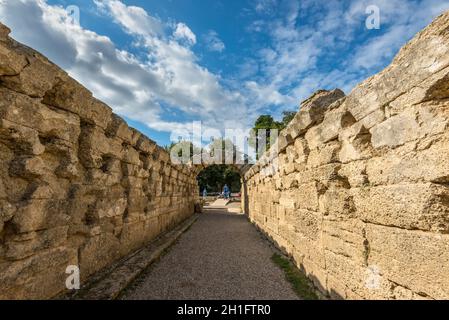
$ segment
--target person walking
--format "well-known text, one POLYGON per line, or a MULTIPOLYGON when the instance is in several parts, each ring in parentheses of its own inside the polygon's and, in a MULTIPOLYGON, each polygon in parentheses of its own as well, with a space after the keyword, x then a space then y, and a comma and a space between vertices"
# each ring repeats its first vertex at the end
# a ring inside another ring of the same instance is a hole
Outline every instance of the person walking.
POLYGON ((230 195, 230 190, 227 184, 226 183, 223 190, 224 196, 225 199, 229 199, 230 195))
POLYGON ((204 200, 207 196, 207 190, 208 189, 204 188, 203 193, 203 198, 204 200))

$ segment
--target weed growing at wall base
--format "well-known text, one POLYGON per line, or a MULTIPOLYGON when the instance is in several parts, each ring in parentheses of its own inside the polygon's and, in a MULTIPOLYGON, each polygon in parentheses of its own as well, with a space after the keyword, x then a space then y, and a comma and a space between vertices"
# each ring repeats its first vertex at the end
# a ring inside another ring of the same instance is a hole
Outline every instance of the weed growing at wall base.
POLYGON ((292 287, 297 295, 301 298, 305 300, 317 300, 319 299, 315 292, 311 283, 304 273, 294 266, 292 262, 279 254, 274 254, 271 259, 277 265, 284 271, 286 279, 291 283, 292 287))

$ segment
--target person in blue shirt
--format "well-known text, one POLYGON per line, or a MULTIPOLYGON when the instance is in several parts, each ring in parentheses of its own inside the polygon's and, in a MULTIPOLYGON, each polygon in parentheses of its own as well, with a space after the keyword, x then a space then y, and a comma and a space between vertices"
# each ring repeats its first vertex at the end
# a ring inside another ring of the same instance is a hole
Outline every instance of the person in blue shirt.
POLYGON ((207 196, 207 190, 208 189, 204 188, 203 193, 203 198, 206 198, 207 196))
POLYGON ((227 184, 225 184, 223 191, 225 199, 229 199, 230 195, 230 190, 227 184))

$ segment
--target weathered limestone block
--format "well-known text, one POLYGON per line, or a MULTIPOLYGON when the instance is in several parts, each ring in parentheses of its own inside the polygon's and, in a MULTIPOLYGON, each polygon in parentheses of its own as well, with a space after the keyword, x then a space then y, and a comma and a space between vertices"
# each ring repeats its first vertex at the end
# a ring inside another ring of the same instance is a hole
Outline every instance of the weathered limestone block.
POLYGON ((138 140, 136 144, 136 148, 141 151, 146 153, 150 155, 155 151, 157 145, 156 144, 156 143, 145 136, 143 135, 141 135, 138 140))
POLYGON ((59 68, 49 62, 44 58, 39 55, 34 55, 26 57, 27 65, 16 75, 6 76, 2 76, 1 79, 3 85, 11 90, 25 94, 31 97, 42 98, 48 90, 49 90, 54 86, 57 81, 57 77, 63 72, 59 68))
POLYGON ((353 198, 349 189, 339 188, 330 188, 321 195, 319 199, 319 204, 320 212, 326 215, 337 216, 343 216, 347 218, 355 215, 356 209, 354 203, 353 198))
POLYGON ((27 96, 20 94, 16 94, 6 89, 1 88, 0 93, 2 100, 0 103, 0 113, 3 119, 7 120, 25 127, 29 127, 37 129, 40 135, 46 137, 54 137, 74 143, 77 141, 80 133, 80 122, 79 117, 70 113, 59 110, 60 111, 53 110, 39 103, 36 99, 32 99, 27 96))
POLYGON ((295 245, 291 250, 291 255, 293 259, 304 273, 308 276, 315 286, 315 287, 324 292, 326 289, 327 278, 325 261, 323 248, 320 243, 320 241, 313 241, 299 233, 298 233, 295 245))
POLYGON ((68 277, 65 271, 68 265, 77 265, 77 255, 73 250, 61 247, 40 252, 26 259, 11 263, 0 267, 0 281, 2 288, 0 292, 0 299, 22 299, 26 297, 30 299, 38 299, 49 296, 54 296, 61 292, 65 287, 65 279, 68 277))
POLYGON ((129 164, 136 165, 140 166, 141 164, 140 155, 138 151, 132 147, 128 145, 126 145, 126 146, 122 148, 123 157, 123 161, 129 164))
POLYGON ((0 202, 0 233, 3 231, 4 225, 6 222, 10 221, 12 217, 13 217, 16 210, 16 207, 12 204, 5 200, 1 199, 0 202))
POLYGON ((5 185, 5 181, 4 179, 0 179, 0 199, 5 200, 3 199, 7 199, 8 195, 7 194, 5 185))
POLYGON ((56 198, 57 193, 52 189, 50 185, 44 182, 35 182, 29 184, 27 189, 25 193, 22 195, 22 199, 25 200, 39 200, 52 199, 56 198))
POLYGON ((327 218, 323 220, 322 227, 322 244, 325 249, 334 253, 335 254, 350 258, 353 261, 358 265, 367 265, 367 255, 370 253, 365 235, 365 223, 364 223, 357 219, 335 220, 332 218, 327 218))
POLYGON ((55 200, 38 199, 36 200, 29 200, 17 205, 17 209, 11 221, 17 233, 23 233, 36 231, 54 227, 66 225, 71 218, 65 213, 65 201, 55 200))
MULTIPOLYGON (((123 226, 123 230, 120 236, 121 250, 123 252, 131 252, 142 246, 145 242, 145 235, 144 233, 146 228, 144 223, 143 224, 138 221, 134 222, 127 223, 123 226)), ((161 234, 162 230, 161 225, 159 219, 152 221, 157 221, 157 232, 161 234)))
POLYGON ((362 127, 362 126, 368 130, 369 130, 376 125, 383 122, 386 118, 385 109, 384 111, 382 107, 381 109, 378 109, 361 119, 354 125, 355 127, 353 131, 357 131, 361 129, 357 128, 358 127, 362 127))
POLYGON ((426 149, 416 152, 407 153, 403 155, 395 153, 389 153, 382 157, 377 157, 367 160, 366 171, 370 183, 375 185, 384 184, 396 184, 405 181, 415 182, 422 180, 432 182, 438 182, 443 183, 449 181, 449 160, 447 156, 447 150, 449 150, 449 135, 445 136, 429 144, 426 149))
MULTIPOLYGON (((290 174, 288 175, 283 177, 282 180, 282 188, 288 190, 294 188, 295 188, 298 186, 298 182, 296 178, 296 175, 292 174, 290 174)), ((293 167, 294 169, 294 165, 296 164, 291 164, 293 167)), ((290 171, 293 172, 294 170, 290 171)))
POLYGON ((419 100, 421 102, 432 100, 436 100, 445 99, 449 96, 449 88, 448 84, 449 80, 449 68, 448 67, 438 72, 437 72, 424 82, 424 87, 428 88, 425 93, 425 97, 419 100))
POLYGON ((423 184, 402 184, 387 186, 370 187, 351 189, 355 205, 357 209, 357 214, 363 221, 372 223, 409 229, 417 229, 429 231, 443 232, 447 232, 449 225, 449 221, 447 217, 449 213, 449 206, 446 205, 449 198, 449 188, 441 185, 429 183, 423 184))
POLYGON ((98 200, 95 205, 95 212, 99 219, 107 218, 111 218, 123 215, 127 206, 127 200, 124 195, 116 197, 115 192, 107 198, 102 198, 98 200))
POLYGON ((171 163, 170 154, 164 150, 164 149, 159 146, 157 146, 157 152, 156 152, 158 156, 158 160, 159 160, 163 163, 168 164, 166 163, 171 163))
POLYGON ((11 32, 11 30, 6 26, 2 24, 0 24, 0 40, 2 41, 7 40, 10 38, 8 37, 11 32))
POLYGON ((42 100, 43 103, 48 105, 68 111, 81 116, 84 110, 87 110, 92 104, 92 93, 66 74, 62 74, 57 80, 58 80, 52 88, 46 92, 42 100))
POLYGON ((92 99, 89 104, 88 107, 79 111, 79 115, 83 120, 84 122, 96 125, 103 129, 106 129, 109 122, 111 118, 112 113, 112 109, 108 106, 102 102, 96 99, 92 99))
POLYGON ((112 171, 110 172, 106 172, 102 169, 88 169, 86 173, 86 184, 97 187, 97 189, 104 190, 102 189, 120 184, 123 180, 123 176, 121 172, 116 172, 112 171))
POLYGON ((82 127, 79 144, 79 155, 80 161, 85 168, 95 168, 99 169, 109 162, 111 158, 122 159, 124 149, 120 141, 121 140, 108 138, 100 128, 89 125, 86 125, 82 127))
POLYGON ((14 159, 10 164, 9 171, 9 175, 14 176, 21 177, 25 179, 32 179, 40 177, 46 173, 46 166, 44 162, 41 157, 37 156, 35 157, 23 156, 14 159))
POLYGON ((372 136, 370 132, 363 126, 354 126, 353 128, 356 130, 350 138, 342 140, 341 149, 338 156, 339 161, 343 163, 349 163, 355 161, 367 159, 373 156, 372 136))
POLYGON ((144 192, 139 188, 133 188, 129 190, 128 191, 128 201, 127 208, 128 212, 132 213, 133 212, 138 212, 143 213, 147 205, 148 200, 146 197, 144 192))
POLYGON ((2 34, 0 44, 0 76, 13 76, 17 75, 27 66, 28 62, 24 55, 16 51, 13 43, 9 39, 7 40, 7 36, 10 32, 9 28, 1 24, 0 25, 0 29, 2 34))
MULTIPOLYGON (((364 186, 369 183, 367 171, 367 161, 355 161, 342 165, 338 173, 342 178, 347 180, 351 188, 364 186)), ((382 169, 379 167, 380 171, 382 169)))
POLYGON ((281 133, 278 138, 277 143, 278 150, 279 152, 283 152, 293 141, 293 139, 290 134, 288 134, 285 132, 281 132, 281 133))
POLYGON ((105 131, 106 135, 111 138, 117 137, 119 138, 128 144, 135 145, 140 137, 140 133, 133 129, 128 127, 127 123, 120 117, 112 113, 111 119, 105 131))
POLYGON ((123 174, 125 176, 130 176, 144 179, 149 177, 150 175, 149 171, 144 169, 140 166, 123 162, 121 165, 123 174))
POLYGON ((413 88, 405 94, 400 96, 386 106, 385 110, 388 116, 393 116, 398 114, 408 108, 423 102, 435 100, 446 99, 449 95, 448 87, 447 87, 449 72, 449 68, 447 67, 442 70, 436 72, 424 81, 418 86, 413 88))
POLYGON ((87 242, 79 249, 79 256, 80 274, 82 279, 86 279, 90 275, 99 270, 100 270, 120 257, 120 242, 115 236, 106 233, 95 236, 87 240, 87 242))
POLYGON ((83 122, 93 125, 99 126, 100 128, 105 129, 110 121, 112 112, 110 107, 98 100, 92 97, 92 93, 78 83, 64 74, 50 91, 47 92, 42 101, 42 102, 51 106, 66 110, 79 115, 83 122))
POLYGON ((286 156, 288 160, 289 163, 292 163, 298 158, 298 154, 297 153, 294 145, 289 145, 286 149, 286 156))
POLYGON ((279 203, 282 207, 290 209, 294 209, 298 208, 298 204, 297 200, 295 196, 296 193, 293 191, 285 191, 287 192, 283 192, 279 200, 279 203))
POLYGON ((296 210, 292 210, 289 214, 286 214, 285 221, 289 224, 295 226, 295 232, 306 238, 314 241, 319 238, 319 231, 321 227, 321 216, 315 212, 305 209, 300 209, 296 210))
POLYGON ((295 190, 297 201, 299 208, 315 211, 318 211, 319 207, 318 196, 323 192, 324 192, 322 184, 316 181, 308 183, 299 185, 298 189, 295 190))
POLYGON ((426 295, 434 299, 444 299, 448 296, 449 284, 449 277, 447 277, 449 264, 449 239, 447 235, 437 234, 419 231, 412 231, 391 227, 368 224, 366 227, 366 236, 370 245, 369 264, 377 266, 379 270, 384 276, 398 284, 402 285, 421 295, 426 295))
POLYGON ((60 178, 63 178, 68 179, 72 181, 80 177, 79 162, 78 158, 73 154, 72 153, 68 153, 66 157, 61 160, 60 164, 56 170, 55 171, 56 176, 60 178))
POLYGON ((337 252, 337 253, 330 250, 325 250, 324 253, 326 264, 326 271, 329 278, 333 278, 334 282, 328 283, 327 290, 332 295, 337 295, 333 298, 348 299, 355 299, 357 295, 360 299, 369 298, 370 291, 367 286, 369 283, 371 272, 370 267, 353 260, 351 256, 347 256, 343 253, 337 252), (337 290, 335 289, 345 289, 342 291, 334 292, 337 290))
POLYGON ((38 251, 62 246, 66 242, 67 236, 68 226, 62 226, 54 228, 37 232, 33 232, 16 236, 6 243, 5 258, 8 260, 20 260, 32 256, 38 251))
POLYGON ((303 184, 315 181, 319 181, 325 185, 332 181, 336 180, 341 178, 338 173, 341 166, 340 164, 330 164, 315 168, 311 168, 304 171, 298 172, 296 175, 296 179, 298 180, 298 184, 303 184))
POLYGON ((330 111, 326 113, 322 122, 322 123, 316 126, 309 129, 305 135, 308 145, 311 150, 320 146, 321 145, 338 138, 340 132, 344 127, 348 125, 347 122, 348 112, 342 108, 338 108, 330 111))
MULTIPOLYGON (((158 217, 147 217, 147 220, 145 221, 144 230, 145 242, 148 242, 152 240, 157 237, 157 236, 160 232, 159 228, 158 217)), ((184 211, 188 213, 189 210, 184 211)))
POLYGON ((385 146, 392 148, 402 145, 408 141, 412 141, 418 138, 420 129, 416 119, 416 114, 409 112, 404 113, 393 117, 376 126, 371 130, 373 147, 378 148, 385 146))
POLYGON ((0 140, 13 150, 21 151, 25 154, 34 155, 41 155, 45 150, 45 146, 43 146, 39 138, 38 131, 27 127, 21 126, 7 120, 1 119, 0 122, 0 140))
POLYGON ((313 168, 332 163, 339 162, 339 157, 338 157, 341 146, 340 142, 336 141, 332 141, 328 143, 310 151, 307 162, 307 166, 313 168))
POLYGON ((324 114, 328 107, 335 102, 345 96, 343 92, 338 89, 331 91, 321 90, 317 92, 309 98, 302 103, 299 111, 292 122, 291 122, 287 131, 290 135, 293 140, 307 131, 312 126, 319 123, 323 120, 324 114))
MULTIPOLYGON (((295 172, 296 168, 296 163, 290 162, 288 160, 281 166, 284 169, 279 171, 285 175, 289 175, 294 172, 295 172)), ((271 167, 266 167, 261 171, 261 175, 265 178, 265 177, 269 177, 274 173, 268 169, 271 167)), ((284 158, 287 159, 289 158, 284 158)))
POLYGON ((302 163, 306 163, 309 155, 310 151, 307 145, 307 141, 303 138, 297 138, 294 143, 294 147, 297 154, 297 156, 295 160, 294 161, 301 164, 302 163))

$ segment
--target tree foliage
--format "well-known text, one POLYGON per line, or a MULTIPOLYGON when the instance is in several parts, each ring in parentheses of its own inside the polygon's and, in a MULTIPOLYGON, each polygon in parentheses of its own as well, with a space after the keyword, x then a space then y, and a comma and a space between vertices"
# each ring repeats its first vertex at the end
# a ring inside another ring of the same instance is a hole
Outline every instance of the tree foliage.
POLYGON ((231 192, 240 192, 241 184, 240 179, 240 175, 234 167, 227 165, 211 165, 200 172, 197 178, 200 189, 202 192, 206 187, 208 192, 222 192, 224 185, 227 184, 231 190, 231 192))
POLYGON ((288 126, 288 124, 292 121, 296 114, 296 112, 294 111, 285 111, 281 114, 283 114, 283 117, 281 125, 282 129, 283 129, 288 126))
POLYGON ((291 122, 297 113, 294 111, 283 111, 283 117, 281 121, 274 120, 273 116, 269 115, 262 115, 257 118, 253 127, 249 141, 250 145, 258 150, 258 154, 261 154, 266 151, 270 148, 270 142, 271 134, 270 130, 276 129, 276 130, 280 131, 287 127, 290 122, 291 122), (264 150, 260 150, 261 146, 261 138, 264 138, 258 136, 258 130, 263 129, 267 130, 265 135, 266 143, 266 147, 264 150))
MULTIPOLYGON (((225 184, 229 186, 232 192, 240 192, 241 185, 240 180, 240 175, 234 167, 224 164, 215 164, 206 168, 199 174, 197 178, 200 189, 202 192, 206 187, 208 192, 221 192, 225 184)), ((166 151, 170 153, 174 149, 177 153, 179 157, 182 157, 182 149, 190 149, 191 154, 190 157, 195 153, 207 152, 211 157, 215 156, 214 152, 222 152, 221 157, 221 161, 225 161, 226 158, 232 157, 234 164, 235 158, 243 156, 232 142, 233 141, 222 139, 216 139, 205 148, 201 149, 188 141, 183 141, 176 143, 172 142, 171 144, 164 147, 166 151)))

